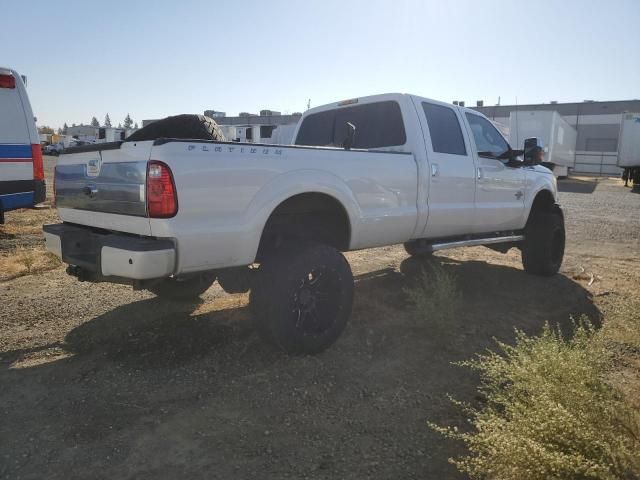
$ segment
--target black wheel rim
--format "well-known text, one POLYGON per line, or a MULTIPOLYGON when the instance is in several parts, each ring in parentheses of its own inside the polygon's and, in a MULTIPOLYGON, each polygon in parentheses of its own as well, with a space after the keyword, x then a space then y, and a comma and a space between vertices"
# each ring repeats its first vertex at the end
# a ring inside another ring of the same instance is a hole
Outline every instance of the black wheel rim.
POLYGON ((342 295, 339 275, 336 271, 325 266, 313 268, 301 279, 294 293, 292 300, 292 320, 296 329, 304 336, 320 336, 331 329, 335 323, 336 317, 339 313, 342 295))

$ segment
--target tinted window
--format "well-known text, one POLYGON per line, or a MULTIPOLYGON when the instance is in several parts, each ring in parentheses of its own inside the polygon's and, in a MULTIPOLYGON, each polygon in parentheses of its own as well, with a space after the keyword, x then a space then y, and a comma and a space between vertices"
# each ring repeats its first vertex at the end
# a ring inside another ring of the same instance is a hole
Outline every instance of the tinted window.
POLYGON ((296 140, 296 145, 327 146, 334 146, 333 141, 333 134, 335 115, 335 111, 327 111, 307 116, 300 127, 296 140))
POLYGON ((466 117, 468 121, 473 134, 476 146, 478 152, 489 152, 494 155, 499 155, 510 149, 507 143, 499 132, 491 122, 484 118, 474 114, 466 113, 466 117))
POLYGON ((260 126, 260 137, 263 138, 270 138, 272 137, 272 133, 275 128, 275 126, 260 126))
POLYGON ((381 102, 340 108, 310 115, 304 119, 296 139, 296 145, 325 146, 342 147, 344 141, 347 136, 347 122, 354 124, 356 129, 353 148, 368 149, 404 145, 406 141, 406 135, 399 105, 393 101, 381 102))
POLYGON ((458 119, 452 108, 423 102, 422 104, 426 117, 434 152, 461 155, 466 155, 466 150, 462 133, 458 119))

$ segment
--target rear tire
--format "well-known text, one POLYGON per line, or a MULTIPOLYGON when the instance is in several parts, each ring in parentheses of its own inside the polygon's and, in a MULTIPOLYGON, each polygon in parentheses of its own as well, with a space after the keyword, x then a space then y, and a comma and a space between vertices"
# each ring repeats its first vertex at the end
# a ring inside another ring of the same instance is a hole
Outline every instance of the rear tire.
POLYGON ((174 277, 167 278, 147 289, 159 297, 176 301, 191 301, 195 300, 202 294, 212 286, 216 279, 216 275, 209 273, 203 273, 183 279, 174 277))
POLYGON ((326 245, 312 244, 312 245, 285 247, 267 256, 260 266, 251 293, 250 301, 255 325, 262 338, 290 354, 314 354, 323 351, 336 341, 346 326, 352 308, 354 285, 352 271, 344 256, 336 249, 326 245))
POLYGON ((558 272, 563 260, 565 245, 565 230, 563 217, 557 213, 534 213, 525 227, 525 239, 522 245, 522 261, 524 269, 527 273, 544 276, 552 276, 558 272))
POLYGON ((430 245, 424 240, 411 240, 413 241, 405 242, 404 245, 405 251, 411 256, 413 257, 428 258, 433 256, 433 252, 430 245))
POLYGON ((127 142, 134 141, 142 141, 153 140, 160 138, 199 139, 203 140, 226 141, 224 136, 218 125, 210 118, 203 115, 187 114, 172 116, 154 122, 136 131, 126 139, 127 142))

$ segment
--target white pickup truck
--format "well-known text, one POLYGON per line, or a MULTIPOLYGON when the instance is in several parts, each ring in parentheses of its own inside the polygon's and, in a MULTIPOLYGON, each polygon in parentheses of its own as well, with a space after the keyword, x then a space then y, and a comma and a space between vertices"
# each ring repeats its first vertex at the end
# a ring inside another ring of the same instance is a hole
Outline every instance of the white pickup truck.
POLYGON ((297 128, 294 145, 266 145, 225 142, 213 120, 195 115, 172 116, 139 130, 125 141, 66 150, 59 160, 55 174, 55 197, 62 224, 44 226, 47 248, 69 264, 68 272, 83 281, 125 283, 174 299, 195 298, 209 288, 216 279, 227 292, 251 291, 250 301, 257 328, 264 337, 289 353, 316 353, 326 348, 338 338, 350 315, 354 289, 351 269, 341 252, 402 243, 410 255, 425 256, 441 249, 485 244, 504 252, 513 246, 521 249, 524 269, 533 274, 554 275, 563 259, 565 238, 563 214, 557 202, 556 180, 550 171, 522 152, 513 150, 488 119, 472 110, 406 94, 385 94, 340 102, 306 111, 297 128))

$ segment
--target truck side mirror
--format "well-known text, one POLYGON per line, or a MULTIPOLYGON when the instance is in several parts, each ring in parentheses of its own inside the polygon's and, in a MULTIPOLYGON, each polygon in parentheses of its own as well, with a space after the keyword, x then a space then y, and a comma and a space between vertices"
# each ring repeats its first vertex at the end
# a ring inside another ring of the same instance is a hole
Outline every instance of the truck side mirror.
POLYGON ((544 151, 537 137, 533 137, 525 139, 524 144, 524 161, 525 165, 534 165, 541 164, 544 160, 544 151))
POLYGON ((353 123, 349 122, 346 122, 347 132, 346 136, 343 142, 342 147, 346 150, 350 150, 352 147, 354 143, 355 135, 356 131, 356 127, 353 123))
POLYGON ((532 137, 530 138, 526 138, 524 141, 524 152, 528 152, 526 151, 537 146, 540 146, 539 141, 537 137, 532 137))

